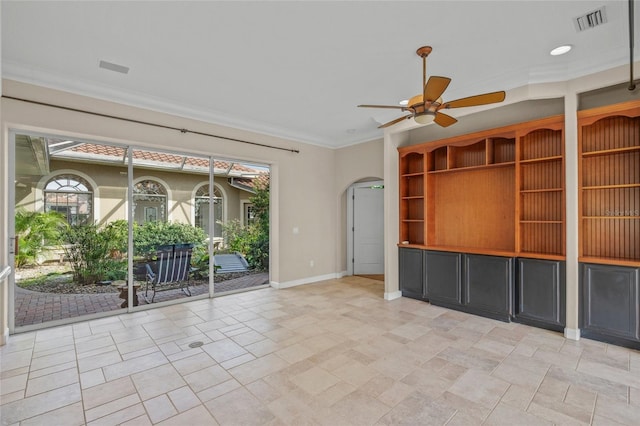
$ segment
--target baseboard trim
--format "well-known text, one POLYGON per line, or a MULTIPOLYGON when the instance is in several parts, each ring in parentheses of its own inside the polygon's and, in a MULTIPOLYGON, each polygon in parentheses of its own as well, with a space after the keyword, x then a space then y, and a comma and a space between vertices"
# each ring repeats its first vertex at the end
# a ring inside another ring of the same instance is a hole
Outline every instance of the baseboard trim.
POLYGON ((384 295, 384 299, 388 301, 394 300, 399 298, 402 297, 402 292, 400 291, 396 291, 392 292, 385 292, 384 295))
POLYGON ((564 337, 568 339, 577 341, 580 340, 580 329, 574 329, 564 327, 564 337))
POLYGON ((276 289, 283 289, 312 283, 334 279, 340 278, 340 273, 331 273, 333 274, 328 274, 316 276, 295 280, 279 283, 280 282, 271 281, 270 286, 276 289))
POLYGON ((8 341, 9 337, 9 329, 7 326, 0 337, 0 346, 1 346, 5 345, 8 341))

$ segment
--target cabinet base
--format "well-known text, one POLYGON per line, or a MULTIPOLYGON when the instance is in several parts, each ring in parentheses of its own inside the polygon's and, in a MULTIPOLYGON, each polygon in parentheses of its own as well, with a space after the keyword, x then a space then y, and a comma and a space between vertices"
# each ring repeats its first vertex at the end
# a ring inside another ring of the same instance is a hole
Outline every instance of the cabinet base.
POLYGON ((637 350, 640 350, 640 342, 636 340, 627 339, 619 337, 598 333, 590 331, 583 330, 581 334, 582 337, 606 343, 612 344, 637 350))
MULTIPOLYGON (((551 324, 545 321, 528 318, 516 315, 512 321, 518 323, 535 327, 563 333, 565 329, 564 325, 551 324)), ((572 340, 577 340, 576 338, 572 340)))
POLYGON ((503 313, 492 312, 474 308, 467 306, 448 303, 435 300, 428 300, 432 305, 446 308, 463 312, 484 317, 497 320, 504 322, 511 322, 511 316, 507 314, 503 313))
POLYGON ((428 302, 428 299, 426 299, 420 295, 418 295, 412 292, 402 291, 401 294, 402 298, 403 297, 411 298, 417 300, 424 301, 428 302))

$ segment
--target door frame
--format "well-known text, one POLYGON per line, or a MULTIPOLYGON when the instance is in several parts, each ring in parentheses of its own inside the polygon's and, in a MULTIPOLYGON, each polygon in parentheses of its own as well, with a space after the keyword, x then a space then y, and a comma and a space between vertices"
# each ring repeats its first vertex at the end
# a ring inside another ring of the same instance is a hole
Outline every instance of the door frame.
POLYGON ((384 180, 372 180, 374 181, 359 182, 352 184, 347 190, 347 222, 346 226, 347 234, 347 250, 346 254, 347 266, 347 275, 353 275, 354 269, 354 260, 355 256, 354 249, 354 206, 355 188, 364 188, 376 185, 384 185, 384 180))

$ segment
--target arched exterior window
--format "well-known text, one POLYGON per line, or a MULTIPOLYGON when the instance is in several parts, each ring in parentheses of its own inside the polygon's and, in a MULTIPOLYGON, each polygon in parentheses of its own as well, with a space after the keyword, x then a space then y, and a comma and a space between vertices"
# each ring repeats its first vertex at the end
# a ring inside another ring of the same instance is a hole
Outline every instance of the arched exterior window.
POLYGON ((79 176, 71 174, 63 174, 54 177, 47 182, 44 189, 44 207, 45 211, 56 211, 65 215, 67 222, 71 225, 83 225, 93 223, 93 189, 87 181, 79 176))
POLYGON ((163 185, 156 181, 147 179, 134 184, 133 189, 134 221, 142 226, 145 222, 158 221, 166 222, 167 218, 167 190, 163 185))
MULTIPOLYGON (((210 188, 208 184, 206 184, 199 187, 196 192, 194 201, 195 209, 195 226, 202 228, 208 235, 209 231, 209 204, 210 188)), ((221 190, 214 185, 213 195, 214 209, 214 219, 215 223, 214 228, 214 237, 222 237, 222 228, 224 200, 221 190)))

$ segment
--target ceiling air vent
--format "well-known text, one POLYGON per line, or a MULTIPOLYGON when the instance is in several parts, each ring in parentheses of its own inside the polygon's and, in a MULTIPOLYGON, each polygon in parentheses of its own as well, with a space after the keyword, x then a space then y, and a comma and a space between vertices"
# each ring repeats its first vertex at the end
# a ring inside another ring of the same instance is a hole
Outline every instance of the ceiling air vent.
POLYGON ((600 8, 577 17, 573 20, 577 31, 580 32, 599 26, 606 23, 607 21, 605 6, 600 7, 600 8))
POLYGON ((108 70, 120 73, 127 74, 129 71, 129 67, 117 64, 102 60, 100 60, 99 63, 99 67, 108 70))

